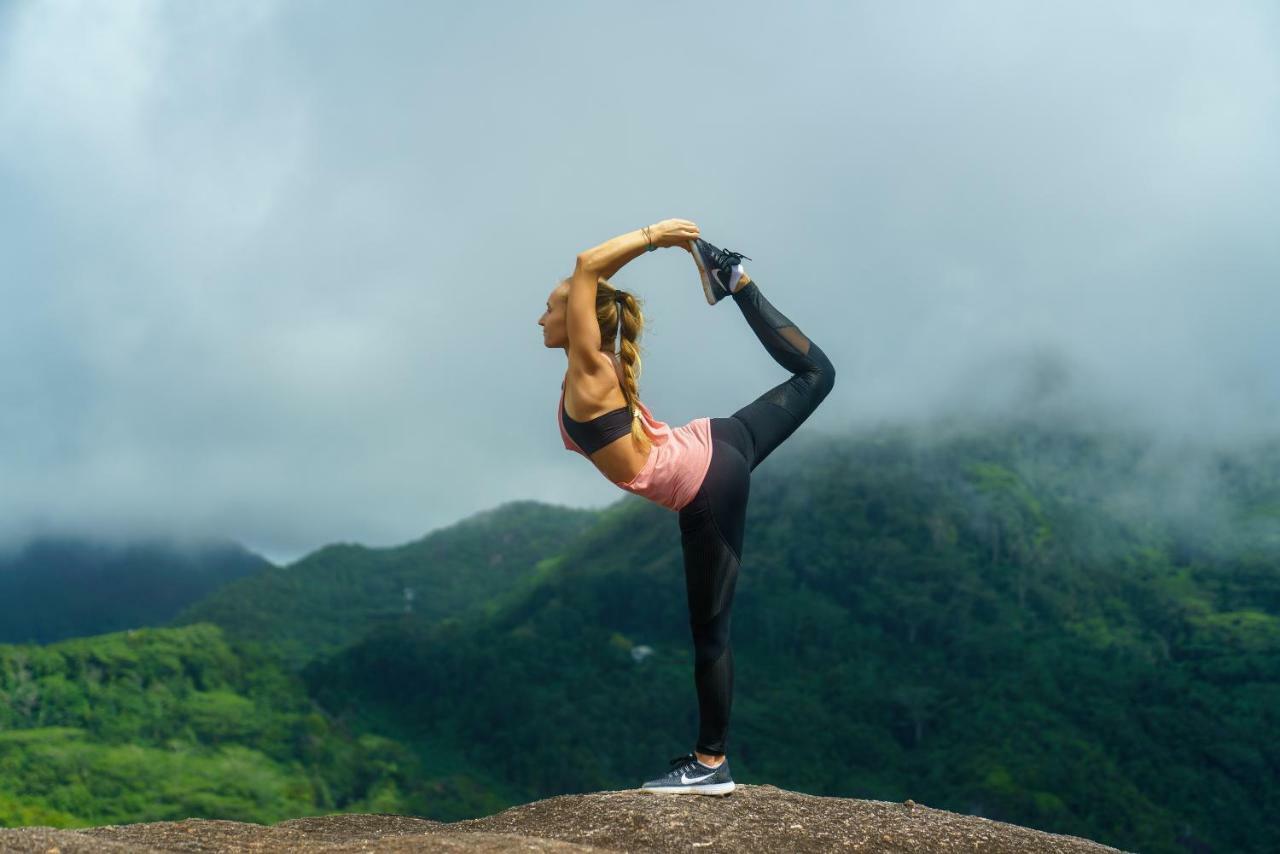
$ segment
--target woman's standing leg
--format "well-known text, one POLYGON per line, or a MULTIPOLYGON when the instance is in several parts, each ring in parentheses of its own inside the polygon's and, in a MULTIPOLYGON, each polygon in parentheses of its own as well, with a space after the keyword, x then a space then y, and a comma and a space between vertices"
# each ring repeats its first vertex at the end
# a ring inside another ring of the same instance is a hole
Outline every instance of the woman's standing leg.
POLYGON ((751 471, 806 420, 833 388, 835 371, 826 354, 768 302, 752 280, 731 294, 750 326, 775 361, 792 373, 791 378, 772 388, 730 417, 710 419, 713 446, 712 461, 701 489, 679 515, 691 628, 695 647, 695 682, 699 703, 700 721, 696 752, 710 756, 724 756, 733 694, 733 658, 730 637, 731 610, 742 556, 751 471))
POLYGON ((743 531, 749 492, 749 472, 747 461, 738 448, 740 427, 727 418, 712 418, 711 423, 713 450, 711 464, 699 492, 679 513, 690 623, 695 649, 694 678, 699 707, 699 732, 694 751, 710 757, 724 756, 733 695, 733 659, 730 637, 731 610, 742 556, 743 531))
POLYGON ((771 305, 752 279, 731 294, 754 333, 774 360, 793 374, 789 379, 775 386, 732 415, 746 427, 747 442, 744 451, 750 470, 754 470, 777 446, 794 432, 829 394, 834 385, 835 369, 821 348, 805 336, 794 323, 771 305))

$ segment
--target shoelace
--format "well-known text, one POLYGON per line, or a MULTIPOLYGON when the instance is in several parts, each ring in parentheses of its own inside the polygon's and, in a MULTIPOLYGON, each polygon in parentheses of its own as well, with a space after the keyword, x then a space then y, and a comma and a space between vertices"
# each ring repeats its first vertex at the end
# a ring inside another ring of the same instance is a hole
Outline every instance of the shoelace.
POLYGON ((691 752, 669 760, 670 765, 675 766, 669 772, 669 776, 676 777, 682 776, 686 769, 696 769, 701 770, 705 768, 697 758, 695 754, 691 752))
POLYGON ((750 257, 738 252, 726 249, 720 250, 720 257, 716 259, 719 269, 727 273, 738 263, 743 259, 752 260, 750 257))
POLYGON ((668 774, 672 776, 679 776, 683 773, 685 764, 697 763, 696 755, 692 753, 688 753, 668 760, 672 767, 668 774))

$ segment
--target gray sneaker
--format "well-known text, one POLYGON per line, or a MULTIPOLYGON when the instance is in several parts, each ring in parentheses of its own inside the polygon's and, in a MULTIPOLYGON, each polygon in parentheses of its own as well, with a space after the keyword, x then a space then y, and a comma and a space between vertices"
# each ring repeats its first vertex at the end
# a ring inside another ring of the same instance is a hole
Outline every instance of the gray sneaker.
POLYGON ((671 759, 672 769, 662 776, 644 783, 638 790, 659 793, 718 795, 726 795, 734 790, 735 784, 731 777, 727 757, 715 769, 702 764, 693 752, 671 759))

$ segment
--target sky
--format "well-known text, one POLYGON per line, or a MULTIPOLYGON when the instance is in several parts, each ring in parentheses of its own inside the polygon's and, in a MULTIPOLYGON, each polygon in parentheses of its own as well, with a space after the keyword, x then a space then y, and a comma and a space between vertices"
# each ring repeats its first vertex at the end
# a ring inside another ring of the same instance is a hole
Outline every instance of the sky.
MULTIPOLYGON (((827 353, 839 372, 835 389, 801 429, 815 436, 954 414, 1056 413, 1099 428, 1146 431, 1155 443, 1242 443, 1277 434, 1280 415, 1280 6, 1264 2, 523 3, 0 2, 0 545, 59 530, 103 536, 228 536, 282 565, 331 542, 397 545, 507 501, 531 499, 577 507, 604 507, 627 495, 563 445, 554 422, 566 353, 543 345, 539 316, 579 251, 668 217, 694 220, 707 241, 742 252, 761 291, 827 353)), ((643 301, 641 399, 668 424, 729 414, 784 378, 730 301, 707 306, 690 255, 672 248, 640 256, 613 278, 643 301)))

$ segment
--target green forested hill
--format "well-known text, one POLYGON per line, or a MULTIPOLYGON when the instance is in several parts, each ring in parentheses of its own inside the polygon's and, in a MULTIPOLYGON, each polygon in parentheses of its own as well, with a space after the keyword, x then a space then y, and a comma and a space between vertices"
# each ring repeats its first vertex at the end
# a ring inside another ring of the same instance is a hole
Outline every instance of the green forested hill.
POLYGON ((343 648, 380 623, 401 618, 408 608, 413 619, 429 621, 460 615, 528 578, 537 562, 593 526, 601 516, 599 512, 548 506, 525 501, 505 504, 401 546, 375 549, 353 544, 330 545, 289 566, 270 569, 232 583, 188 607, 171 621, 171 626, 210 621, 223 627, 240 642, 257 642, 290 667, 297 669, 314 658, 343 648))
MULTIPOLYGON (((915 801, 1148 852, 1183 851, 1188 840, 1206 840, 1222 851, 1277 851, 1280 763, 1280 574, 1277 568, 1278 470, 1227 457, 1206 459, 1193 490, 1186 483, 1186 460, 1164 469, 1142 448, 1021 429, 940 443, 888 433, 870 440, 800 445, 756 472, 734 614, 735 702, 729 749, 737 779, 821 794, 915 801)), ((657 760, 692 747, 697 718, 679 546, 668 511, 626 502, 621 510, 564 551, 535 588, 511 594, 483 620, 383 626, 367 640, 305 672, 315 696, 333 710, 394 716, 424 736, 467 745, 478 763, 527 788, 528 796, 632 785, 657 760)))
POLYGON ((239 815, 258 822, 315 812, 322 802, 368 795, 371 787, 355 781, 367 771, 350 767, 369 763, 381 747, 375 742, 349 744, 336 737, 324 717, 273 663, 252 662, 231 651, 216 626, 202 625, 179 629, 143 629, 37 646, 0 646, 0 823, 68 825, 179 819, 191 815, 239 815), (349 785, 344 792, 330 772, 343 763, 349 785))
POLYGON ((511 801, 502 779, 459 770, 466 760, 450 746, 423 742, 407 745, 375 732, 354 733, 311 701, 293 670, 314 656, 342 647, 385 619, 431 620, 484 607, 484 596, 530 580, 533 563, 591 525, 601 513, 515 501, 395 549, 330 546, 286 569, 271 566, 220 589, 176 619, 177 626, 79 638, 45 646, 0 646, 0 825, 43 824, 70 826, 183 818, 190 815, 270 822, 297 815, 339 811, 419 811, 466 816, 495 811, 511 801), (412 612, 405 613, 403 586, 415 587, 412 612))
POLYGON ((270 567, 269 562, 230 541, 188 543, 149 541, 112 544, 70 536, 45 536, 26 543, 14 554, 0 557, 0 643, 40 643, 164 623, 189 604, 227 583, 270 567))
MULTIPOLYGON (((1280 444, 1227 452, 1157 452, 1147 443, 1018 425, 986 430, 793 438, 755 472, 733 622, 735 697, 729 748, 736 780, 820 794, 918 802, 1149 852, 1276 850, 1280 660, 1280 444)), ((392 551, 334 546, 292 566, 228 585, 183 616, 206 623, 136 635, 208 647, 224 660, 225 686, 201 697, 187 665, 161 667, 146 681, 118 660, 117 707, 96 699, 91 667, 53 669, 36 702, 5 649, 0 660, 11 715, 0 728, 0 818, 15 825, 44 810, 95 821, 140 821, 143 783, 123 776, 112 794, 76 788, 75 769, 122 761, 117 754, 66 751, 109 751, 138 738, 157 760, 175 737, 186 751, 254 751, 191 782, 176 765, 148 768, 147 788, 164 779, 170 809, 219 818, 329 811, 355 805, 450 820, 557 793, 635 786, 693 743, 697 721, 677 515, 628 495, 602 514, 517 504, 392 551), (80 712, 81 718, 44 715, 46 696, 80 712), (236 787, 241 780, 277 780, 252 797, 236 787), (189 784, 203 801, 179 807, 189 784), (407 614, 403 586, 418 591, 407 614)), ((119 635, 82 640, 81 657, 123 643, 119 635)))

